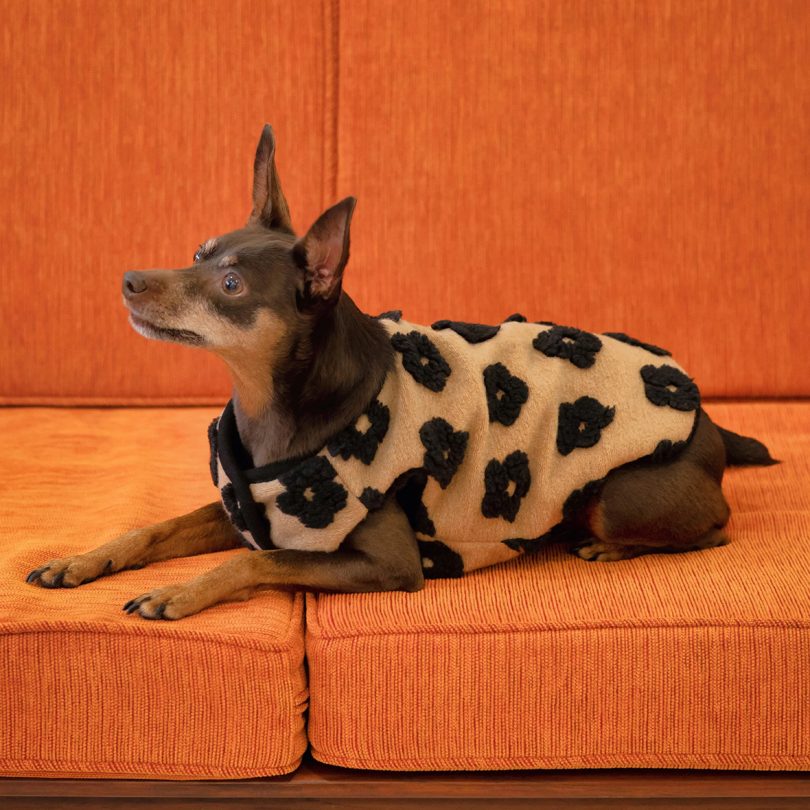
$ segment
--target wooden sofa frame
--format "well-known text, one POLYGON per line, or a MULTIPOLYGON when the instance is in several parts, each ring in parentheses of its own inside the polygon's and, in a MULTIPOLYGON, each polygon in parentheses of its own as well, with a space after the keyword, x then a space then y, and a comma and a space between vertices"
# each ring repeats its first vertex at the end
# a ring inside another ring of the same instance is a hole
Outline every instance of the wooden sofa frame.
POLYGON ((480 772, 410 772, 358 771, 326 766, 307 757, 297 771, 287 776, 233 781, 155 781, 149 780, 0 778, 0 806, 5 810, 33 810, 40 807, 73 810, 156 808, 171 810, 206 808, 282 808, 292 810, 303 808, 448 808, 559 808, 563 810, 581 810, 585 808, 715 808, 771 810, 778 808, 810 808, 810 772, 786 772, 632 769, 620 770, 560 770, 480 772))

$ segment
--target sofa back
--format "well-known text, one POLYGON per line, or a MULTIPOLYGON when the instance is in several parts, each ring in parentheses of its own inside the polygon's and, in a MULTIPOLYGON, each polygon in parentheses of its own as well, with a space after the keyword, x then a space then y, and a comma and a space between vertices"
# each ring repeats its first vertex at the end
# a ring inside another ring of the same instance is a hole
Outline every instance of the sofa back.
POLYGON ((604 0, 481 0, 445 4, 424 0, 299 0, 295 4, 224 0, 121 0, 34 0, 25 4, 3 1, 7 36, 0 41, 0 64, 5 86, 0 105, 2 256, 0 303, 0 403, 184 403, 224 401, 230 378, 217 359, 193 349, 146 341, 130 330, 120 298, 121 275, 129 268, 186 266, 200 241, 243 224, 248 212, 253 149, 266 119, 276 127, 279 170, 297 229, 303 231, 324 207, 350 193, 358 197, 345 288, 367 312, 403 308, 408 319, 425 323, 443 317, 484 322, 501 320, 512 312, 600 331, 622 331, 670 349, 710 396, 797 396, 810 394, 810 372, 800 330, 810 319, 810 191, 808 186, 810 3, 724 0, 618 4, 604 0))

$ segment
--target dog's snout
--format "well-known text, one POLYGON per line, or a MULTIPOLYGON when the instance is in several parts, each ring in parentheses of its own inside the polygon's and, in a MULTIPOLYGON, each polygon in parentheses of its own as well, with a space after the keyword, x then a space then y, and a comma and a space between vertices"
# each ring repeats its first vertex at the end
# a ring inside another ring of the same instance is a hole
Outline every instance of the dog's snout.
POLYGON ((146 281, 142 274, 137 271, 129 271, 124 274, 123 281, 123 295, 129 298, 144 292, 148 286, 146 281))

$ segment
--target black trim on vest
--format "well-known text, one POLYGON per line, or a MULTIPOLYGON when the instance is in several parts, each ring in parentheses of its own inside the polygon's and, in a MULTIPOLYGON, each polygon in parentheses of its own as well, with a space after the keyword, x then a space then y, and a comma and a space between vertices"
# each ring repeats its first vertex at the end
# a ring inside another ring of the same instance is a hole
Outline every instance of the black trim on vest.
POLYGON ((240 439, 236 423, 232 400, 229 400, 220 418, 216 439, 216 443, 220 462, 224 471, 231 482, 241 514, 248 529, 256 542, 261 548, 270 549, 275 548, 271 541, 270 525, 266 515, 253 498, 249 488, 251 474, 255 472, 251 455, 243 445, 240 439))

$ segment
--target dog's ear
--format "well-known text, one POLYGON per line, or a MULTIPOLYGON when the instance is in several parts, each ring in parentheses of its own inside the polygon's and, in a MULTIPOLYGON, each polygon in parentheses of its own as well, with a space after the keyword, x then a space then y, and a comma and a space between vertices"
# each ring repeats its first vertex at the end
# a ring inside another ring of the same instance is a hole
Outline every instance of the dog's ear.
POLYGON ((282 191, 274 159, 275 147, 275 140, 272 128, 269 124, 265 124, 257 147, 254 165, 253 196, 253 209, 249 219, 249 224, 259 222, 269 228, 282 229, 293 232, 287 203, 282 191))
POLYGON ((349 235, 350 223, 356 202, 355 197, 348 197, 324 212, 310 228, 306 235, 299 239, 293 247, 293 257, 304 273, 304 298, 313 301, 336 301, 341 289, 342 274, 349 257, 349 235))

